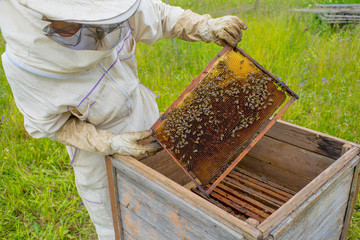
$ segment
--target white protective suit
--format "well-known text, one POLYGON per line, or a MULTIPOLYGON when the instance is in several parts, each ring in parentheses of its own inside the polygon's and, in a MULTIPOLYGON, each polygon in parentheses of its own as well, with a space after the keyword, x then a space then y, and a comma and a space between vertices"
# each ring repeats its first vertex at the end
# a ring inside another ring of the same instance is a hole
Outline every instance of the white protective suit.
MULTIPOLYGON (((157 0, 142 0, 137 11, 129 20, 131 28, 125 39, 113 49, 108 51, 74 50, 64 47, 45 36, 42 29, 50 23, 43 20, 41 15, 19 4, 17 0, 0 0, 0 21, 1 31, 7 43, 5 52, 2 56, 3 67, 14 96, 15 101, 20 111, 24 116, 24 125, 29 134, 35 138, 49 138, 54 139, 59 129, 73 116, 92 124, 99 130, 106 130, 114 134, 144 130, 149 128, 158 119, 158 108, 155 100, 156 96, 150 89, 140 83, 138 79, 135 54, 136 42, 142 42, 150 45, 160 39, 177 37, 189 41, 212 41, 199 37, 199 25, 210 19, 209 15, 201 16, 178 7, 171 7, 157 0), (176 22, 183 17, 182 24, 176 22)), ((67 146, 74 172, 77 189, 90 215, 100 239, 114 239, 114 233, 107 182, 104 155, 93 153, 67 146)))

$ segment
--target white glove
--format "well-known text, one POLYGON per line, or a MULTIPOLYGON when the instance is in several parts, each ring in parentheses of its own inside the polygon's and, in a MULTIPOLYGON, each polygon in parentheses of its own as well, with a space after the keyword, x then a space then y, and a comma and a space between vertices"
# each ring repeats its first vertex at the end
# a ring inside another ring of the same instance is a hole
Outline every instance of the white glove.
POLYGON ((221 46, 229 45, 235 48, 241 40, 242 34, 242 30, 246 30, 247 26, 236 16, 225 16, 218 18, 214 19, 210 19, 201 26, 200 33, 201 38, 206 42, 213 42, 221 46))
POLYGON ((138 143, 138 141, 145 139, 151 136, 152 132, 151 130, 147 130, 139 132, 127 133, 116 135, 108 131, 96 129, 95 125, 81 121, 73 116, 59 129, 54 139, 61 143, 87 151, 107 155, 118 153, 122 155, 130 155, 141 158, 154 154, 162 148, 157 142, 142 143, 138 143))
POLYGON ((146 143, 139 143, 140 140, 144 140, 152 135, 152 130, 144 130, 146 131, 135 132, 131 132, 118 135, 113 135, 110 139, 110 146, 113 152, 122 155, 129 155, 140 158, 149 156, 154 154, 162 148, 161 145, 154 141, 146 143))

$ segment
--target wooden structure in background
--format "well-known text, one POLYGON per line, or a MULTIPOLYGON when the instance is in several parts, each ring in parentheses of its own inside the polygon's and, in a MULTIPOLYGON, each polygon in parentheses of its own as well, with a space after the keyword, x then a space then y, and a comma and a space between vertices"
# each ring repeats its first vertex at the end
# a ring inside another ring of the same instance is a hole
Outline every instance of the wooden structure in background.
POLYGON ((331 24, 337 24, 356 23, 360 23, 360 4, 318 4, 317 3, 316 8, 310 9, 295 9, 294 11, 298 12, 302 12, 313 13, 317 14, 320 19, 325 22, 331 24))
MULTIPOLYGON (((247 213, 252 211, 262 218, 255 220, 251 214, 234 214, 229 207, 220 205, 212 199, 203 198, 191 191, 194 184, 164 150, 151 157, 139 161, 131 157, 117 156, 107 158, 108 175, 113 208, 113 216, 116 229, 117 239, 155 240, 162 239, 204 239, 209 240, 228 239, 269 239, 345 239, 354 207, 359 185, 359 172, 360 146, 356 144, 279 120, 238 165, 234 171, 239 171, 234 176, 246 177, 247 182, 251 182, 253 194, 249 194, 242 210, 247 213), (282 201, 272 201, 279 206, 272 208, 258 208, 260 199, 256 194, 268 195, 270 188, 273 193, 266 198, 282 194, 282 201)), ((245 187, 250 185, 246 182, 245 187)))

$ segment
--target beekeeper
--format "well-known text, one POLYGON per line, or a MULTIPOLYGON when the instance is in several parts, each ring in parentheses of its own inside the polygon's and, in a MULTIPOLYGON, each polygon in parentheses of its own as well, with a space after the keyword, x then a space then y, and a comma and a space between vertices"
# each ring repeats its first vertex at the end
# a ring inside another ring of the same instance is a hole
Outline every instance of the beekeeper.
POLYGON ((177 37, 182 40, 212 42, 223 46, 228 44, 234 47, 241 40, 242 32, 247 27, 238 17, 229 16, 213 19, 208 15, 199 15, 190 11, 167 5, 157 0, 64 0, 60 1, 42 0, 0 0, 0 20, 1 32, 6 42, 6 50, 2 56, 3 67, 17 106, 24 117, 24 124, 27 131, 33 138, 50 138, 66 145, 75 174, 76 186, 95 226, 99 239, 113 239, 114 235, 105 167, 104 156, 116 153, 138 157, 142 157, 155 153, 159 148, 158 143, 141 144, 137 142, 151 135, 150 127, 158 119, 158 110, 154 93, 139 82, 135 55, 136 43, 141 42, 150 45, 160 39, 177 37))

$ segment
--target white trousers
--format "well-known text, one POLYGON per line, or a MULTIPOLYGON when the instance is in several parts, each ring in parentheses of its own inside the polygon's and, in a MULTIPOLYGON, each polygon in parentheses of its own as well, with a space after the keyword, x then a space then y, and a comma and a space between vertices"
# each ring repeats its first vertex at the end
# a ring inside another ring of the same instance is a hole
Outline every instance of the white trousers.
POLYGON ((78 192, 89 214, 92 221, 96 228, 96 231, 100 240, 110 240, 115 239, 115 235, 111 211, 111 206, 108 185, 107 175, 104 155, 95 154, 80 150, 76 150, 76 158, 73 164, 74 173, 75 175, 75 181, 78 192))

